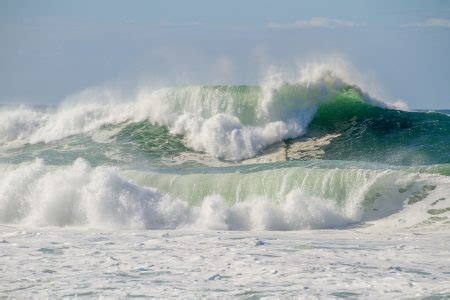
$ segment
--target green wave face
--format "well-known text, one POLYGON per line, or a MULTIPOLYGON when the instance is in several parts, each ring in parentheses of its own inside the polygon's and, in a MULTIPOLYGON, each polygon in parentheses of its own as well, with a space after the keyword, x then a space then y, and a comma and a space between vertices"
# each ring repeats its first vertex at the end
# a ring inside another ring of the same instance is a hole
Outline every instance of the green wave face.
POLYGON ((332 205, 352 219, 357 220, 372 220, 382 218, 400 210, 406 204, 411 205, 428 197, 431 192, 441 190, 449 181, 439 175, 421 174, 404 169, 388 170, 372 165, 341 165, 337 163, 325 164, 320 163, 312 164, 296 162, 287 162, 281 165, 259 166, 243 166, 208 169, 186 169, 181 172, 151 172, 127 171, 122 174, 142 186, 149 186, 168 194, 172 197, 188 200, 190 204, 196 206, 201 205, 205 198, 212 195, 217 195, 221 197, 231 206, 244 202, 268 200, 276 205, 284 203, 291 193, 300 189, 303 197, 312 203, 320 199, 332 205))
POLYGON ((175 88, 166 88, 162 90, 164 101, 172 112, 181 113, 185 112, 194 114, 203 118, 209 118, 220 113, 225 113, 237 117, 242 123, 247 125, 252 124, 256 124, 261 121, 258 112, 260 99, 264 96, 260 87, 256 86, 243 86, 191 86, 175 88))
POLYGON ((330 144, 323 148, 324 152, 323 159, 340 160, 352 160, 369 161, 400 165, 417 165, 450 163, 450 117, 440 113, 409 112, 387 109, 371 105, 363 101, 360 94, 356 90, 349 88, 341 93, 331 101, 320 105, 313 119, 308 128, 308 136, 316 137, 329 133, 336 133, 341 135, 332 140, 330 144))
POLYGON ((171 134, 167 127, 151 123, 147 121, 128 124, 125 126, 115 135, 113 137, 123 149, 127 148, 135 148, 136 152, 140 152, 148 157, 155 158, 167 158, 178 154, 182 152, 186 152, 191 150, 183 143, 181 136, 171 134))

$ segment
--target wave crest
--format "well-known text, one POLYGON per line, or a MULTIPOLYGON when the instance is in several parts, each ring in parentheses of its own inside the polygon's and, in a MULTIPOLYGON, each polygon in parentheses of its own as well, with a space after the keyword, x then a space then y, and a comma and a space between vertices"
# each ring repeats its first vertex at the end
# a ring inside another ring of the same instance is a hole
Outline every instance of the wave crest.
MULTIPOLYGON (((255 156, 264 148, 274 143, 290 138, 295 138, 305 133, 306 128, 313 117, 318 105, 330 100, 348 85, 328 71, 313 81, 266 83, 262 87, 250 86, 226 86, 165 88, 157 90, 141 90, 132 100, 123 98, 108 90, 96 90, 86 91, 68 100, 56 108, 36 109, 25 107, 14 109, 4 107, 0 112, 0 142, 7 143, 16 142, 29 143, 50 142, 77 134, 95 131, 105 125, 148 120, 168 127, 173 134, 183 134, 188 146, 198 151, 204 151, 217 158, 233 161, 237 161, 255 156)), ((361 96, 364 101, 377 102, 361 92, 361 96)))

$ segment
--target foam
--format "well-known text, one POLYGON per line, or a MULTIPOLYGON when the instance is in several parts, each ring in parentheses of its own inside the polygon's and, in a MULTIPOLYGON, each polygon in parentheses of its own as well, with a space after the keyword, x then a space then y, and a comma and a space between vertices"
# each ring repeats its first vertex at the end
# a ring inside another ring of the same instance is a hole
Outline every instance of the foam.
POLYGON ((187 209, 187 205, 182 202, 170 199, 152 188, 141 188, 125 180, 119 176, 114 168, 108 167, 91 168, 85 160, 77 159, 72 165, 58 168, 46 166, 42 160, 38 159, 31 163, 24 163, 11 170, 6 169, 2 173, 0 207, 0 222, 5 223, 17 223, 41 226, 88 226, 138 228, 152 228, 167 227, 172 228, 176 226, 172 222, 183 220, 179 213, 187 215, 182 211, 187 209))
POLYGON ((204 229, 227 230, 290 230, 309 229, 334 228, 354 222, 351 217, 345 215, 334 205, 330 202, 317 198, 305 196, 299 188, 289 193, 284 201, 278 204, 270 200, 263 198, 256 198, 238 203, 232 206, 228 206, 222 197, 218 195, 214 195, 206 197, 199 208, 197 217, 193 227, 204 229))
POLYGON ((37 128, 44 126, 50 115, 43 111, 36 110, 26 106, 22 105, 18 107, 14 108, 6 106, 0 108, 0 143, 4 143, 19 140, 28 140, 33 135, 37 128))
POLYGON ((30 163, 23 163, 15 168, 8 166, 3 168, 0 189, 0 222, 22 224, 32 226, 83 226, 105 228, 115 228, 168 229, 182 228, 248 230, 289 230, 307 228, 325 228, 347 224, 351 220, 339 212, 331 202, 304 196, 300 190, 293 190, 282 203, 278 204, 272 200, 258 197, 253 197, 230 206, 221 196, 214 194, 207 196, 199 206, 191 206, 185 201, 171 197, 152 188, 138 186, 120 176, 115 168, 101 166, 93 169, 85 160, 77 159, 71 166, 57 167, 46 166, 41 159, 30 163))

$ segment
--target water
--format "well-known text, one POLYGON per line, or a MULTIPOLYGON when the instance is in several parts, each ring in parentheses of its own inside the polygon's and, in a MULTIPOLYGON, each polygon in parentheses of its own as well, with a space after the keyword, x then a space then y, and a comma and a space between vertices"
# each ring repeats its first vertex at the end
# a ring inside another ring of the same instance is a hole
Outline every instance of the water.
POLYGON ((0 293, 16 296, 163 296, 241 296, 245 297, 309 295, 332 297, 402 296, 407 297, 448 296, 450 292, 445 260, 449 255, 450 199, 450 117, 444 112, 403 111, 372 97, 357 86, 347 83, 328 71, 319 76, 292 82, 270 82, 260 86, 194 86, 144 90, 126 98, 107 90, 90 90, 72 97, 56 107, 4 106, 0 108, 0 232, 3 274, 0 293))

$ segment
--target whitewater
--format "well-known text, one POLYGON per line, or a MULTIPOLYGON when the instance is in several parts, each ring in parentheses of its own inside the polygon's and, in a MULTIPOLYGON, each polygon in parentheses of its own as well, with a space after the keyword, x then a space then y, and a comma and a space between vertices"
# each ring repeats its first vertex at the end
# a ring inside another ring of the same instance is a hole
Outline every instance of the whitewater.
POLYGON ((450 117, 446 111, 411 111, 402 103, 383 101, 375 91, 347 72, 324 65, 312 65, 298 71, 293 77, 272 69, 260 85, 184 86, 139 89, 130 95, 111 88, 92 88, 70 96, 57 106, 0 105, 0 279, 0 295, 8 297, 93 298, 107 297, 264 298, 296 297, 317 298, 450 298, 450 117))

